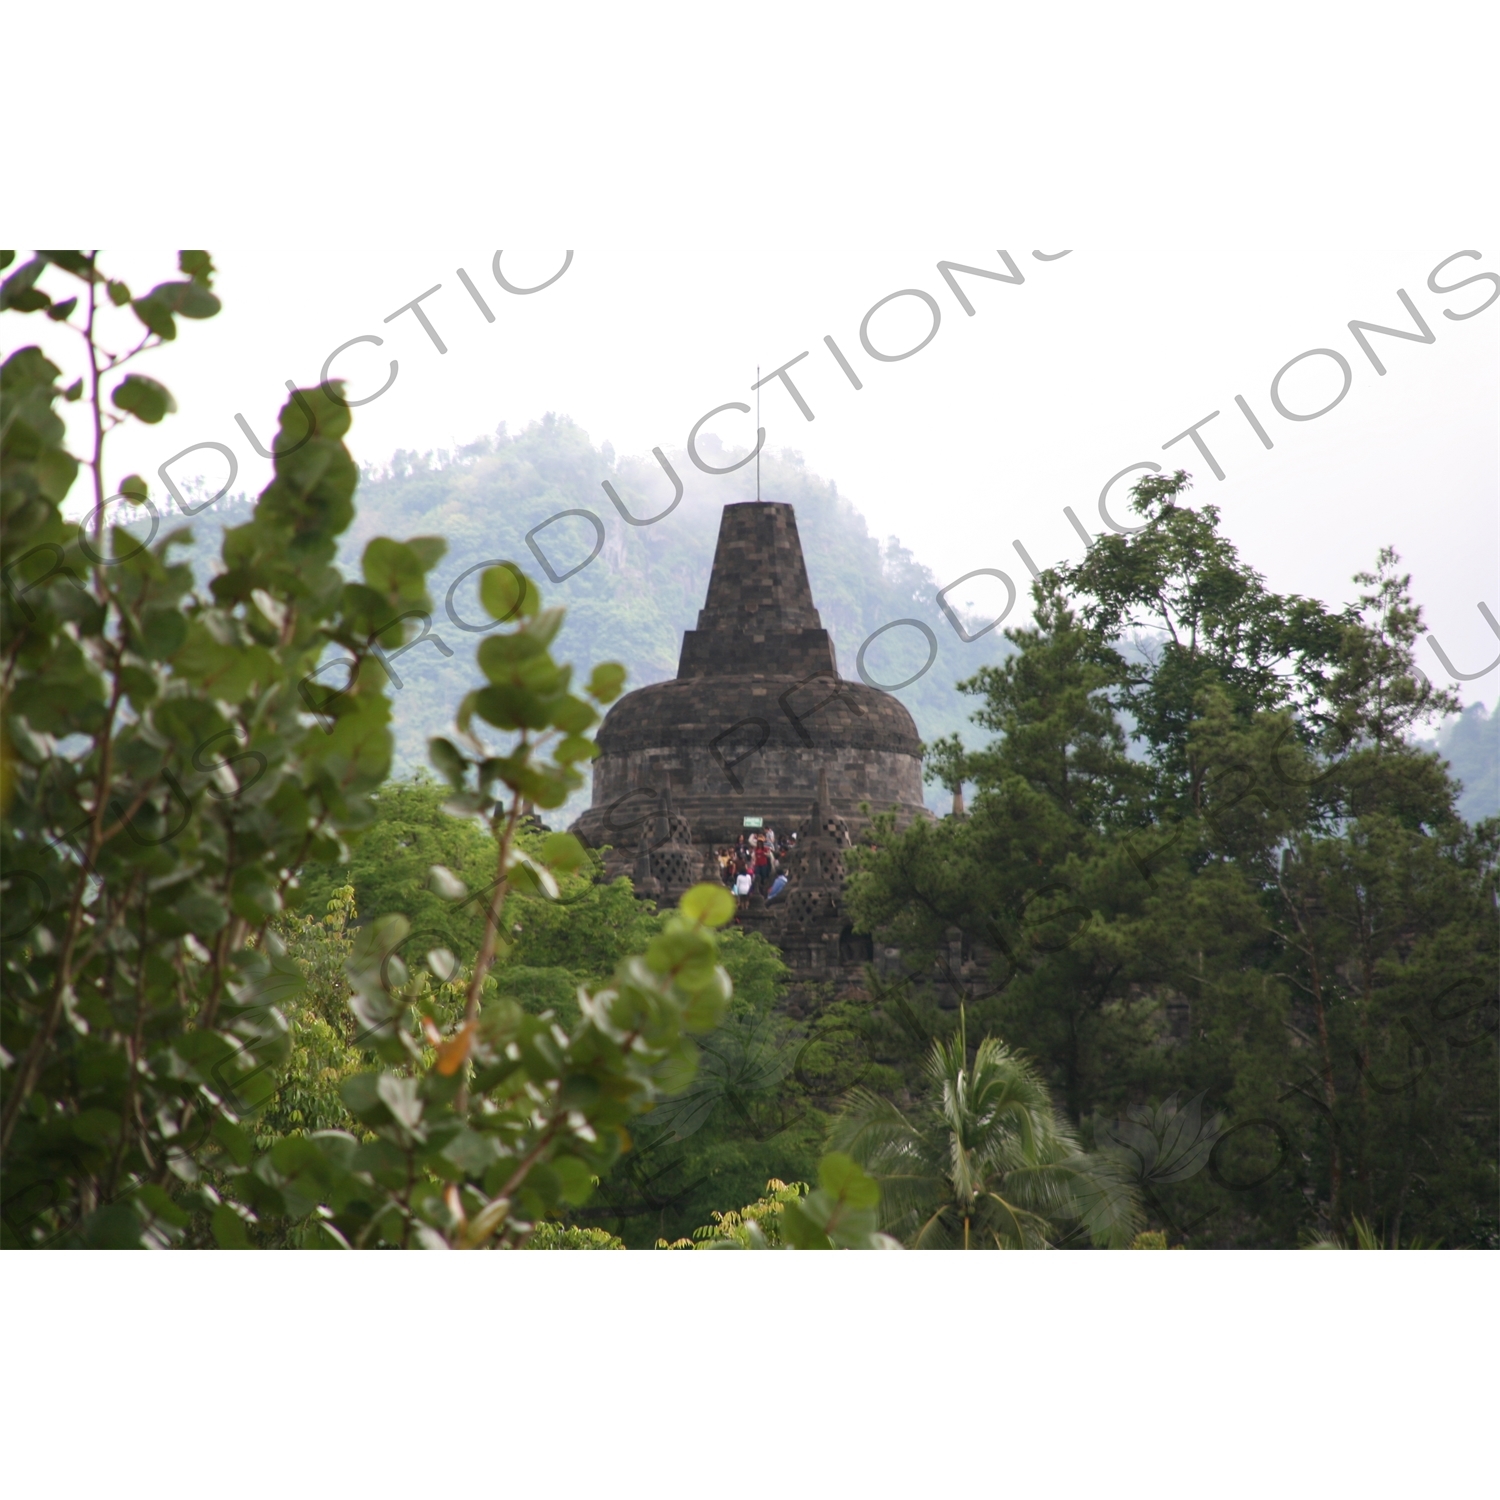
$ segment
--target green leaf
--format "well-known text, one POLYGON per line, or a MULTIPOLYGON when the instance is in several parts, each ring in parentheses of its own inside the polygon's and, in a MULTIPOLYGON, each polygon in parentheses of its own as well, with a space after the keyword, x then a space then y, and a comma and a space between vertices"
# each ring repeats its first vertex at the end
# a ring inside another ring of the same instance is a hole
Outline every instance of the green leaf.
POLYGON ((541 598, 535 584, 514 564, 506 564, 498 567, 488 569, 481 575, 479 593, 482 605, 495 620, 505 623, 517 618, 534 615, 541 607, 541 598))
POLYGON ((138 318, 149 331, 164 341, 174 340, 176 336, 176 325, 169 308, 148 297, 133 300, 132 306, 138 318))
POLYGON ((83 252, 75 250, 45 250, 38 253, 45 259, 67 271, 87 281, 97 279, 97 274, 91 265, 89 256, 83 252))
POLYGON ((553 748, 553 757, 560 764, 570 765, 582 760, 591 760, 601 752, 596 743, 580 735, 567 735, 553 748))
POLYGON ((137 1188, 134 1194, 135 1204, 154 1220, 165 1223, 175 1228, 185 1227, 189 1221, 190 1215, 159 1186, 148 1183, 137 1188))
POLYGON ((119 671, 120 686, 138 712, 155 700, 159 695, 159 684, 155 675, 150 670, 126 663, 119 671))
MULTIPOLYGON (((229 646, 217 642, 200 619, 190 623, 184 643, 176 649, 172 660, 175 671, 190 681, 199 682, 217 699, 229 703, 237 703, 255 683, 266 684, 274 680, 277 670, 275 658, 267 649, 259 646, 229 646)), ((339 673, 332 673, 325 681, 335 685, 339 682, 339 673)), ((320 701, 323 694, 318 694, 314 701, 320 701)))
POLYGON ((240 1126, 220 1116, 214 1122, 211 1133, 214 1140, 222 1146, 235 1164, 239 1166, 246 1166, 252 1158, 253 1148, 250 1138, 240 1126))
MULTIPOLYGON (((173 904, 170 910, 184 924, 186 929, 201 939, 210 938, 224 926, 228 919, 222 902, 205 892, 195 892, 186 895, 173 904)), ((167 915, 159 911, 158 916, 167 915)))
POLYGON ((220 1249, 251 1249, 244 1219, 230 1205, 221 1203, 213 1212, 211 1219, 211 1231, 220 1249))
POLYGON ((552 725, 562 730, 570 736, 579 735, 591 728, 598 721, 598 714, 580 699, 568 695, 551 709, 550 718, 552 725))
POLYGON ((383 1072, 376 1081, 376 1093, 393 1118, 409 1130, 415 1129, 421 1121, 424 1106, 424 1102, 419 1092, 419 1082, 416 1078, 401 1077, 383 1072))
POLYGON ((133 1206, 127 1202, 117 1201, 96 1211, 85 1220, 79 1231, 79 1239, 84 1247, 94 1249, 143 1249, 141 1222, 133 1206))
POLYGON ((144 297, 136 299, 132 305, 140 321, 153 333, 166 342, 176 338, 174 315, 194 319, 204 319, 217 315, 222 305, 217 296, 207 289, 206 285, 196 280, 160 284, 144 297))
POLYGON ((359 1143, 353 1135, 341 1130, 314 1131, 309 1138, 319 1149, 326 1161, 339 1171, 347 1172, 353 1169, 359 1143))
POLYGON ((50 305, 50 297, 34 289, 34 284, 49 262, 38 256, 24 264, 0 285, 0 311, 11 309, 23 312, 34 311, 50 305))
POLYGON ((418 553, 407 545, 382 536, 373 538, 366 546, 362 560, 362 574, 367 585, 382 594, 404 600, 419 598, 423 590, 424 564, 418 553))
MULTIPOLYGON (((143 654, 152 660, 164 660, 172 656, 185 642, 188 631, 188 619, 178 608, 171 607, 147 610, 143 615, 138 643, 143 654)), ((124 533, 116 531, 116 547, 124 540, 124 533)))
POLYGON ((145 423, 152 424, 160 422, 165 415, 176 410, 175 400, 164 386, 148 376, 133 374, 126 377, 111 395, 116 406, 136 416, 145 423))
POLYGON ((446 554, 449 546, 445 538, 438 536, 419 536, 406 539, 405 544, 419 559, 424 569, 430 571, 446 554))
POLYGON ((411 924, 405 916, 397 913, 387 913, 362 926, 357 934, 349 963, 350 973, 377 970, 387 957, 395 952, 411 931, 411 924))
POLYGON ((76 307, 79 299, 74 297, 48 307, 47 314, 50 319, 60 322, 65 321, 76 307))
POLYGON ((683 915, 706 926, 715 928, 723 926, 733 918, 737 908, 734 896, 721 884, 704 882, 693 886, 680 898, 679 909, 683 915))
POLYGON ((131 294, 128 286, 125 282, 117 280, 108 280, 107 285, 107 291, 111 303, 117 307, 125 305, 131 300, 131 294))
POLYGON ((5 304, 5 309, 21 312, 32 312, 49 308, 51 304, 51 298, 38 288, 26 288, 15 293, 9 297, 5 304))
POLYGON ((115 1139, 119 1132, 121 1124, 120 1116, 110 1110, 94 1107, 82 1111, 72 1122, 73 1133, 79 1139, 93 1145, 104 1145, 115 1139))
POLYGON ((382 1074, 368 1072, 353 1075, 344 1079, 338 1088, 341 1098, 355 1119, 366 1125, 377 1126, 387 1123, 391 1117, 389 1110, 380 1095, 378 1087, 382 1074))
POLYGON ((533 772, 529 772, 520 778, 520 792, 539 809, 555 809, 564 805, 571 793, 583 785, 582 777, 570 770, 563 769, 555 773, 545 767, 533 772))
POLYGON ((501 1144, 493 1135, 480 1133, 464 1128, 445 1144, 441 1154, 468 1176, 479 1178, 501 1153, 501 1144))
POLYGON ((524 628, 524 635, 544 648, 550 647, 559 633, 566 617, 566 611, 559 607, 544 609, 537 609, 524 628))
POLYGON ((787 1202, 781 1211, 781 1234, 795 1249, 833 1249, 833 1244, 826 1232, 805 1210, 800 1202, 787 1202))
POLYGON ((524 728, 541 731, 549 726, 549 699, 526 689, 496 684, 492 684, 471 694, 472 710, 488 723, 501 730, 513 730, 524 728))
POLYGON ((316 1181, 327 1177, 327 1164, 320 1143, 303 1136, 288 1136, 276 1141, 270 1153, 272 1162, 278 1171, 287 1177, 307 1176, 316 1181))
POLYGON ((537 895, 553 900, 557 899, 560 891, 555 878, 547 867, 519 848, 513 848, 510 853, 510 864, 507 872, 509 881, 513 889, 526 894, 537 895))
POLYGON ((835 1152, 823 1156, 819 1163, 818 1171, 820 1187, 850 1207, 856 1209, 872 1209, 878 1205, 880 1195, 879 1184, 846 1154, 835 1152))
POLYGON ((560 1196, 563 1201, 576 1207, 585 1203, 593 1191, 594 1175, 586 1163, 573 1156, 562 1155, 554 1159, 551 1164, 559 1179, 560 1196))
POLYGON ((545 654, 545 647, 521 631, 513 634, 491 635, 479 644, 477 655, 478 664, 491 682, 508 683, 517 678, 524 663, 545 654))
POLYGON ((467 898, 469 893, 466 885, 444 865, 436 864, 429 867, 428 888, 446 901, 461 901, 467 898))
POLYGON ((429 741, 429 755, 433 765, 455 789, 463 787, 469 764, 468 760, 450 740, 442 737, 435 737, 429 741))
POLYGON ((588 861, 588 856, 580 841, 571 833, 555 832, 547 835, 541 847, 541 859, 550 868, 566 872, 577 869, 588 861))
POLYGON ((178 269, 204 287, 209 285, 215 270, 208 251, 199 250, 181 250, 178 256, 178 269))
POLYGON ((610 662, 596 665, 591 673, 586 690, 595 701, 604 704, 610 703, 620 696, 627 676, 626 668, 621 664, 610 662))
POLYGON ((234 875, 231 886, 231 904, 236 915, 257 926, 264 920, 280 911, 282 904, 275 880, 270 872, 260 865, 248 865, 240 868, 234 875))
POLYGON ((694 987, 693 993, 682 1011, 682 1024, 687 1031, 703 1034, 716 1029, 727 1015, 733 988, 726 971, 716 964, 710 971, 707 983, 694 987))

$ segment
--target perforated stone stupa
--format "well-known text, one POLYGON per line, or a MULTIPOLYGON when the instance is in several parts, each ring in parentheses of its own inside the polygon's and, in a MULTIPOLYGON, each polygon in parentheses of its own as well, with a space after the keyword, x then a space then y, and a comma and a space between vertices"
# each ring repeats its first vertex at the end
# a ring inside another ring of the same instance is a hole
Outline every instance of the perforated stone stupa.
MULTIPOLYGON (((746 828, 775 828, 781 841, 811 818, 824 838, 844 845, 865 826, 864 802, 876 813, 896 809, 900 823, 924 816, 919 738, 912 718, 900 701, 878 689, 839 677, 834 646, 814 604, 792 505, 751 502, 725 506, 704 606, 694 628, 684 631, 677 678, 628 692, 611 708, 598 731, 591 806, 573 827, 596 847, 609 845, 608 874, 633 873, 657 886, 678 888, 685 879, 717 878, 712 850, 732 844, 746 828)), ((817 884, 817 927, 831 927, 836 941, 841 921, 842 857, 834 883, 793 861, 786 899, 764 909, 765 919, 798 929, 793 947, 804 948, 813 911, 802 912, 817 884)))

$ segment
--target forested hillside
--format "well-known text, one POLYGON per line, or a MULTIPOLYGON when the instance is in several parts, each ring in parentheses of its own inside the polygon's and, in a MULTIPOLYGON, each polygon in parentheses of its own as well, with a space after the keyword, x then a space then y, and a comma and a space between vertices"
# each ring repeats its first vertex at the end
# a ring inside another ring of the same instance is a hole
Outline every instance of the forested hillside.
POLYGON ((1471 823, 1500 814, 1500 712, 1488 712, 1483 702, 1468 705, 1461 715, 1445 723, 1434 741, 1423 741, 1424 748, 1434 749, 1448 762, 1452 774, 1464 787, 1457 804, 1458 813, 1471 823))
MULTIPOLYGON (((607 479, 635 517, 653 517, 670 505, 674 488, 654 459, 618 458, 608 442, 597 448, 573 421, 549 414, 513 438, 504 429, 448 453, 397 452, 384 469, 366 468, 358 492, 356 517, 340 548, 339 564, 353 570, 368 539, 378 534, 441 534, 450 544, 433 586, 437 608, 429 640, 390 659, 397 775, 428 768, 426 739, 448 723, 464 689, 465 625, 480 619, 473 602, 479 574, 463 575, 485 561, 508 558, 540 573, 525 535, 561 512, 586 510, 598 517, 605 539, 594 561, 549 590, 569 610, 559 649, 572 661, 615 659, 627 665, 629 689, 675 675, 683 629, 693 626, 706 588, 722 505, 755 498, 754 467, 721 477, 704 476, 679 452, 668 459, 685 486, 682 502, 656 525, 626 525, 601 487, 607 479)), ((924 742, 970 730, 971 705, 955 684, 1011 653, 1002 628, 963 643, 936 603, 940 580, 894 537, 880 542, 836 483, 810 474, 794 452, 762 455, 761 494, 795 504, 815 601, 837 647, 840 674, 853 678, 859 647, 891 620, 918 619, 934 632, 938 654, 928 671, 896 694, 912 713, 924 742)), ((1471 823, 1500 813, 1500 718, 1476 703, 1420 744, 1445 756, 1464 790, 1457 809, 1471 823)), ((918 632, 908 627, 884 634, 867 649, 866 671, 876 683, 898 683, 920 669, 929 649, 918 632)), ((236 495, 194 516, 193 568, 201 585, 218 568, 221 530, 250 518, 250 499, 236 495)), ((533 538, 560 576, 586 559, 599 536, 588 518, 571 514, 533 538)), ((970 634, 990 621, 965 608, 967 589, 950 601, 970 634)), ((590 800, 586 789, 553 817, 560 827, 572 820, 590 800)), ((330 693, 342 685, 343 671, 328 667, 317 681, 330 693)), ((948 793, 933 785, 926 793, 934 812, 947 809, 948 793)), ((1031 580, 1022 574, 1014 578, 1022 609, 1031 580)), ((188 484, 191 498, 205 498, 201 485, 188 484)))
MULTIPOLYGON (((565 659, 583 662, 609 658, 627 665, 627 689, 674 676, 683 630, 694 625, 705 594, 722 505, 756 498, 754 465, 722 477, 706 477, 680 453, 668 458, 686 488, 680 505, 656 524, 632 527, 622 519, 601 486, 607 479, 633 516, 649 518, 671 504, 673 487, 654 459, 619 458, 566 418, 549 415, 513 438, 500 431, 448 454, 397 453, 384 470, 365 470, 353 525, 341 543, 340 564, 354 569, 365 544, 375 535, 442 535, 450 548, 433 579, 437 607, 430 639, 391 659, 398 773, 427 766, 426 740, 449 722, 464 689, 466 664, 475 639, 463 626, 483 619, 474 602, 478 572, 460 582, 447 613, 443 603, 455 581, 485 561, 511 558, 539 578, 543 575, 526 533, 564 511, 590 511, 603 528, 603 544, 593 563, 565 576, 588 556, 599 534, 587 516, 567 515, 533 538, 562 582, 549 584, 549 596, 569 611, 557 646, 565 659)), ((814 597, 835 644, 841 675, 855 677, 857 652, 870 635, 893 620, 920 619, 936 636, 937 656, 929 670, 899 693, 926 741, 963 727, 969 711, 954 684, 1009 651, 998 629, 964 644, 934 600, 943 584, 894 538, 881 543, 836 484, 809 473, 796 453, 762 454, 761 494, 795 506, 814 597)), ((870 645, 864 666, 876 684, 898 683, 920 670, 929 648, 917 629, 891 630, 870 645)), ((195 568, 202 582, 217 562, 220 530, 248 519, 249 501, 233 500, 207 509, 194 520, 195 568)), ((962 588, 951 602, 971 633, 989 620, 972 621, 962 588)), ((564 823, 588 804, 585 791, 553 818, 564 823)), ((329 668, 319 680, 331 692, 343 683, 343 671, 329 668)), ((702 449, 710 462, 724 463, 706 439, 702 449)), ((1014 580, 1022 602, 1030 580, 1023 575, 1014 580)), ((914 522, 922 496, 913 496, 914 522)))

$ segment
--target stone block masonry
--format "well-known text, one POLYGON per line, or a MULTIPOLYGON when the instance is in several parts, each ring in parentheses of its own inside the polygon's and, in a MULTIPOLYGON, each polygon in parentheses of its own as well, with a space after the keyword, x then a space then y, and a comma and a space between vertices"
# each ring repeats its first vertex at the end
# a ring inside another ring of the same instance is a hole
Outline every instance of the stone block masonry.
MULTIPOLYGON (((711 876, 713 847, 733 843, 752 817, 785 838, 805 822, 815 803, 856 837, 866 821, 861 802, 880 812, 896 809, 900 823, 924 816, 919 736, 910 714, 896 698, 863 683, 840 679, 833 644, 814 605, 792 505, 752 502, 725 506, 704 606, 694 629, 685 631, 677 678, 629 692, 610 709, 599 730, 591 806, 573 826, 596 847, 610 845, 609 875, 638 870, 642 835, 651 835, 663 793, 669 792, 673 818, 685 821, 682 839, 674 840, 673 873, 680 878, 677 844, 687 839, 699 855, 698 879, 711 876)), ((836 931, 842 920, 835 899, 826 920, 836 931)), ((788 950, 804 948, 810 935, 801 931, 788 950)))

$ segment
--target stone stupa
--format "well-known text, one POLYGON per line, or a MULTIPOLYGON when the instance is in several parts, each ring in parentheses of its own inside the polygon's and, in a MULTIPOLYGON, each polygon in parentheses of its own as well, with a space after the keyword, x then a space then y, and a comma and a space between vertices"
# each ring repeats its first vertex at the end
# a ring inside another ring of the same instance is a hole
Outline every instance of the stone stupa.
MULTIPOLYGON (((640 859, 658 826, 670 832, 670 882, 717 877, 713 854, 749 830, 775 829, 782 847, 818 804, 817 821, 835 820, 842 838, 857 837, 868 821, 862 802, 876 813, 895 809, 902 824, 925 816, 919 738, 912 716, 896 698, 863 682, 840 679, 833 643, 814 605, 792 505, 749 501, 724 507, 707 595, 695 628, 684 631, 677 678, 633 690, 611 707, 596 735, 601 752, 593 764, 592 804, 573 827, 595 847, 610 846, 608 874, 646 872, 640 859)), ((794 861, 788 897, 797 890, 794 861)), ((662 875, 649 860, 654 885, 662 875)))

